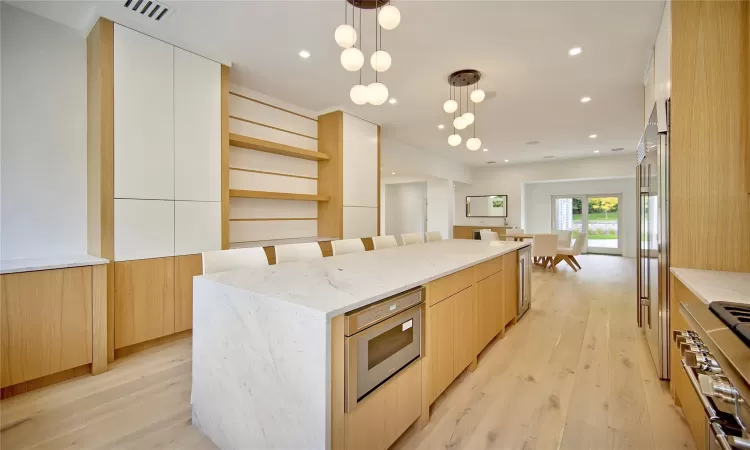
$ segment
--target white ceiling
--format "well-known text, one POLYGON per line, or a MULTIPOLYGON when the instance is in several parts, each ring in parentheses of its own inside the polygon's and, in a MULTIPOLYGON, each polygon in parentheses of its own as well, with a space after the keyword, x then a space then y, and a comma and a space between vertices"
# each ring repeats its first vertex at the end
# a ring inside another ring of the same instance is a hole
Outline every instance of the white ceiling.
MULTIPOLYGON (((154 25, 127 11, 120 2, 14 2, 15 5, 86 32, 99 14, 232 66, 232 80, 253 89, 318 112, 341 108, 383 126, 382 135, 469 165, 483 165, 488 161, 532 162, 548 155, 557 158, 592 157, 596 148, 602 157, 614 147, 634 151, 643 128, 643 76, 660 21, 664 1, 393 1, 403 16, 398 29, 383 32, 383 48, 392 54, 393 67, 380 77, 398 101, 397 105, 355 106, 349 99, 349 90, 359 77, 343 69, 339 62, 340 49, 333 40, 333 29, 343 22, 344 0, 324 1, 167 1, 177 12, 163 24, 154 25), (441 111, 448 94, 447 75, 465 67, 483 72, 481 86, 489 95, 477 108, 477 136, 490 151, 469 152, 464 145, 472 127, 461 132, 465 142, 454 148, 447 144, 452 116, 441 111), (579 57, 568 57, 568 48, 581 45, 583 52, 579 57), (305 61, 296 54, 303 48, 313 55, 305 61), (583 95, 594 98, 588 105, 578 102, 583 95), (540 145, 524 145, 531 140, 541 141, 540 145), (438 131, 440 122, 447 128, 438 131)), ((363 49, 367 62, 374 46, 374 13, 364 12, 363 49)), ((363 75, 365 83, 373 81, 373 72, 366 63, 363 75)))

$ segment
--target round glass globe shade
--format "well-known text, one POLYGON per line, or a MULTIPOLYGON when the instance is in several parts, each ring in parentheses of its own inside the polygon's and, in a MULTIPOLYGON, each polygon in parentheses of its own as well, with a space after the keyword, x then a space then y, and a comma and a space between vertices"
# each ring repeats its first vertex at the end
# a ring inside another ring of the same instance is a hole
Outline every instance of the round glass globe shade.
POLYGON ((371 55, 370 62, 371 66, 375 71, 380 72, 385 72, 390 68, 392 61, 390 54, 386 51, 382 50, 378 50, 371 55))
POLYGON ((465 129, 468 125, 464 119, 461 116, 454 118, 453 125, 456 129, 461 130, 465 129))
POLYGON ((467 126, 472 124, 473 123, 474 123, 475 118, 474 114, 470 112, 465 112, 461 117, 466 124, 467 124, 467 126))
POLYGON ((449 100, 444 103, 443 108, 446 113, 452 113, 456 111, 458 107, 457 101, 453 100, 449 100))
POLYGON ((453 134, 448 137, 448 144, 454 147, 460 145, 461 141, 461 136, 457 134, 453 134))
POLYGON ((335 31, 335 40, 338 45, 343 48, 349 48, 353 46, 356 42, 357 38, 357 33, 353 26, 346 24, 344 24, 337 27, 335 31))
POLYGON ((358 84, 352 87, 350 91, 350 98, 355 104, 359 105, 363 105, 369 102, 369 91, 367 86, 358 84))
POLYGON ((378 21, 381 27, 387 30, 392 30, 396 28, 399 24, 401 19, 400 12, 395 6, 387 5, 382 7, 378 16, 378 21))
POLYGON ((468 139, 466 143, 468 149, 472 151, 474 151, 478 150, 481 146, 481 141, 479 138, 473 137, 469 139, 468 139))
POLYGON ((363 65, 364 61, 364 57, 361 51, 356 48, 352 47, 346 49, 342 51, 340 59, 342 65, 346 70, 351 72, 359 70, 363 65))
POLYGON ((485 93, 484 91, 480 89, 475 89, 477 90, 472 91, 470 95, 471 100, 476 103, 478 103, 482 102, 485 98, 485 93))
POLYGON ((387 100, 388 96, 388 91, 387 87, 383 84, 378 82, 368 84, 368 100, 370 104, 375 105, 381 105, 387 100))

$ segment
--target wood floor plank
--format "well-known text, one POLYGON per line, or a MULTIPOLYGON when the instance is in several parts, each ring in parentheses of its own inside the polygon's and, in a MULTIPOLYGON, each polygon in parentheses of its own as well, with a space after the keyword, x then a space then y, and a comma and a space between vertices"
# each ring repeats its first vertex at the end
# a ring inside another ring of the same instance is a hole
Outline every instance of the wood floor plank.
MULTIPOLYGON (((504 339, 496 338, 480 356, 478 368, 472 373, 465 371, 433 404, 430 424, 422 430, 413 426, 391 448, 395 450, 556 449, 695 449, 681 412, 672 403, 667 384, 657 379, 642 332, 635 325, 633 306, 635 281, 634 260, 613 257, 584 255, 581 262, 585 269, 577 272, 563 265, 557 274, 534 267, 531 310, 516 324, 509 327, 504 339)), ((191 340, 187 338, 117 360, 104 375, 83 377, 0 401, 0 446, 3 450, 55 448, 96 449, 214 449, 214 445, 191 426, 190 393, 191 340)))

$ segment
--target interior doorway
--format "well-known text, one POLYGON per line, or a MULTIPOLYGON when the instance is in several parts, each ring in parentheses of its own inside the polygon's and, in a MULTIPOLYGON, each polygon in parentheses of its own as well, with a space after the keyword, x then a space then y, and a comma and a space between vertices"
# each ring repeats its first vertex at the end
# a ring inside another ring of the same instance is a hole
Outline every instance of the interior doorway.
POLYGON ((618 194, 598 194, 594 195, 582 195, 552 196, 552 228, 554 232, 566 230, 572 231, 573 242, 583 230, 587 230, 588 237, 584 247, 584 252, 592 253, 622 255, 622 246, 620 205, 622 204, 622 196, 618 194))

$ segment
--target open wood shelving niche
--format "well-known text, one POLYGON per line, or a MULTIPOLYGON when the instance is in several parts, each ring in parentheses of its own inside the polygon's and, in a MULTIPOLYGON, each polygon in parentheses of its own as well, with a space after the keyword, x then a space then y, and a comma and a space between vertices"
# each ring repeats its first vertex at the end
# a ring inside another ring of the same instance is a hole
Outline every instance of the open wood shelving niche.
POLYGON ((288 193, 276 192, 258 191, 234 189, 230 189, 229 193, 229 197, 255 198, 283 200, 302 200, 311 201, 326 202, 330 200, 330 197, 325 195, 288 193))
POLYGON ((330 159, 329 155, 319 152, 272 142, 231 133, 229 135, 229 144, 232 146, 292 157, 316 161, 326 161, 330 159))

